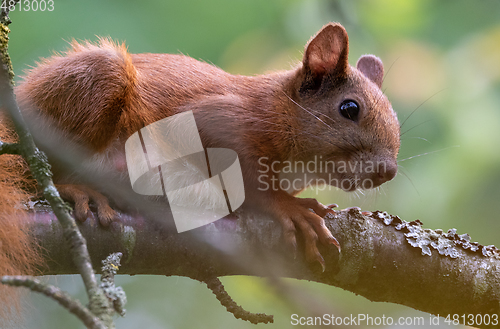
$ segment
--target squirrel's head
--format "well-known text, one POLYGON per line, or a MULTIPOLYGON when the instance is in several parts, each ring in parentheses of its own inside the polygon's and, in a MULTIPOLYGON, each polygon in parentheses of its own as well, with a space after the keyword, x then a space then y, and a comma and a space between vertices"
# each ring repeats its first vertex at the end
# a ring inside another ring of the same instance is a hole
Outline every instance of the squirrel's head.
POLYGON ((400 126, 395 112, 381 89, 384 71, 383 65, 380 59, 372 55, 361 56, 355 68, 348 64, 348 37, 344 28, 338 24, 327 24, 306 45, 302 66, 297 71, 297 77, 291 91, 295 100, 290 100, 299 120, 295 123, 303 133, 298 136, 295 142, 295 160, 316 162, 314 171, 320 181, 347 190, 376 187, 394 178, 397 172, 397 157, 400 145, 400 126))

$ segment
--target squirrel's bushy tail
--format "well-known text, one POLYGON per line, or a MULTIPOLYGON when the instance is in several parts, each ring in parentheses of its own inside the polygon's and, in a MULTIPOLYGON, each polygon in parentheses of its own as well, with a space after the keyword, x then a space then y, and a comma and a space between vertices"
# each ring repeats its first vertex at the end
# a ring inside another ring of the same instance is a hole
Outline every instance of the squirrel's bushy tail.
POLYGON ((33 134, 41 132, 42 136, 53 133, 55 128, 60 129, 60 133, 68 134, 74 142, 78 142, 93 151, 101 152, 120 134, 119 127, 128 127, 130 121, 129 116, 134 115, 131 111, 125 111, 133 100, 138 97, 133 95, 137 72, 131 58, 124 45, 117 44, 108 39, 103 38, 96 44, 89 42, 80 43, 73 41, 69 50, 61 54, 57 54, 39 61, 36 66, 26 72, 23 82, 15 88, 16 97, 33 134))
MULTIPOLYGON (((21 156, 4 154, 0 156, 0 276, 7 275, 33 275, 36 267, 41 261, 36 244, 28 231, 29 227, 26 222, 26 211, 22 209, 29 199, 27 188, 32 183, 26 174, 27 166, 21 156)), ((20 294, 23 288, 14 288, 0 284, 0 328, 4 322, 11 320, 20 309, 20 294)), ((0 116, 0 141, 5 142, 15 142, 15 134, 6 123, 3 116, 0 116)))

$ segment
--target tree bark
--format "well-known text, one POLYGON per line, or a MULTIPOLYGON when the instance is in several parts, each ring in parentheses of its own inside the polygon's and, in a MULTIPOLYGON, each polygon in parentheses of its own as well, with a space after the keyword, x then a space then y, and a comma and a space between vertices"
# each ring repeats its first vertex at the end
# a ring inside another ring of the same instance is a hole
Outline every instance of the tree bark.
MULTIPOLYGON (((334 246, 319 246, 326 263, 326 269, 323 273, 319 264, 305 262, 302 253, 303 246, 299 231, 298 236, 299 243, 297 255, 283 243, 280 226, 277 222, 262 215, 240 213, 230 218, 225 218, 203 227, 179 234, 167 223, 170 219, 165 216, 165 225, 138 215, 119 214, 121 219, 106 229, 98 227, 95 220, 88 220, 79 227, 87 240, 94 268, 100 268, 101 259, 114 252, 123 252, 123 259, 119 274, 147 274, 184 276, 200 279, 208 276, 251 275, 270 277, 286 277, 314 281, 343 288, 372 300, 401 304, 426 312, 445 317, 449 314, 467 315, 486 314, 499 316, 500 310, 500 252, 493 246, 483 246, 477 243, 471 243, 468 235, 458 235, 453 229, 445 233, 440 230, 423 229, 420 221, 407 222, 383 212, 361 213, 357 208, 337 212, 324 220, 340 243, 342 250, 340 255, 334 246)), ((65 246, 62 230, 54 216, 48 209, 39 207, 31 216, 34 234, 44 249, 46 264, 41 270, 41 274, 72 274, 78 272, 65 246)))

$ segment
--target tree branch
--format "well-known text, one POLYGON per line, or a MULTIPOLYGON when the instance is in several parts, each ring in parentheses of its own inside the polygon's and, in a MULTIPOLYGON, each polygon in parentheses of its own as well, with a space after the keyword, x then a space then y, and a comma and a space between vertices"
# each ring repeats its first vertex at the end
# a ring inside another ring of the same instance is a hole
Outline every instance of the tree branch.
MULTIPOLYGON (((81 227, 82 234, 90 241, 89 250, 93 259, 98 260, 113 252, 122 252, 124 256, 120 274, 143 274, 176 275, 202 279, 207 276, 251 275, 305 279, 343 288, 372 300, 401 304, 429 313, 442 315, 453 314, 498 314, 500 310, 500 252, 494 247, 471 243, 468 235, 457 235, 453 229, 446 233, 439 230, 422 229, 420 221, 405 222, 396 217, 381 212, 361 213, 356 209, 338 212, 334 218, 326 219, 327 225, 343 247, 340 257, 335 247, 319 247, 326 262, 326 269, 323 273, 319 264, 306 264, 302 256, 303 245, 299 235, 299 251, 297 259, 293 259, 293 252, 286 248, 281 238, 281 228, 277 222, 265 217, 240 213, 237 218, 225 218, 201 228, 179 234, 141 216, 120 215, 120 221, 113 223, 109 229, 98 228, 96 223, 88 220, 81 227)), ((56 225, 51 224, 56 220, 50 211, 38 210, 32 216, 35 234, 47 252, 48 268, 42 269, 43 274, 69 274, 78 272, 62 244, 62 230, 56 225)), ((166 223, 172 219, 165 218, 166 223)))

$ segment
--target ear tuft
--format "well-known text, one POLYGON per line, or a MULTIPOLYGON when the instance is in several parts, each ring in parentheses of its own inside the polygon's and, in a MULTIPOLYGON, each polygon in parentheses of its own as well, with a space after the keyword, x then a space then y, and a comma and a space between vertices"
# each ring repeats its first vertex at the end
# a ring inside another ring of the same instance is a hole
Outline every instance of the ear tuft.
POLYGON ((303 61, 304 67, 309 68, 314 77, 321 77, 329 73, 336 71, 339 73, 345 73, 348 67, 348 36, 346 31, 343 26, 337 23, 331 23, 324 26, 309 42, 306 46, 306 48, 303 61))
POLYGON ((360 71, 369 79, 373 82, 380 88, 382 87, 383 78, 384 74, 384 69, 382 61, 377 57, 373 55, 365 55, 361 56, 357 63, 356 67, 360 71))

